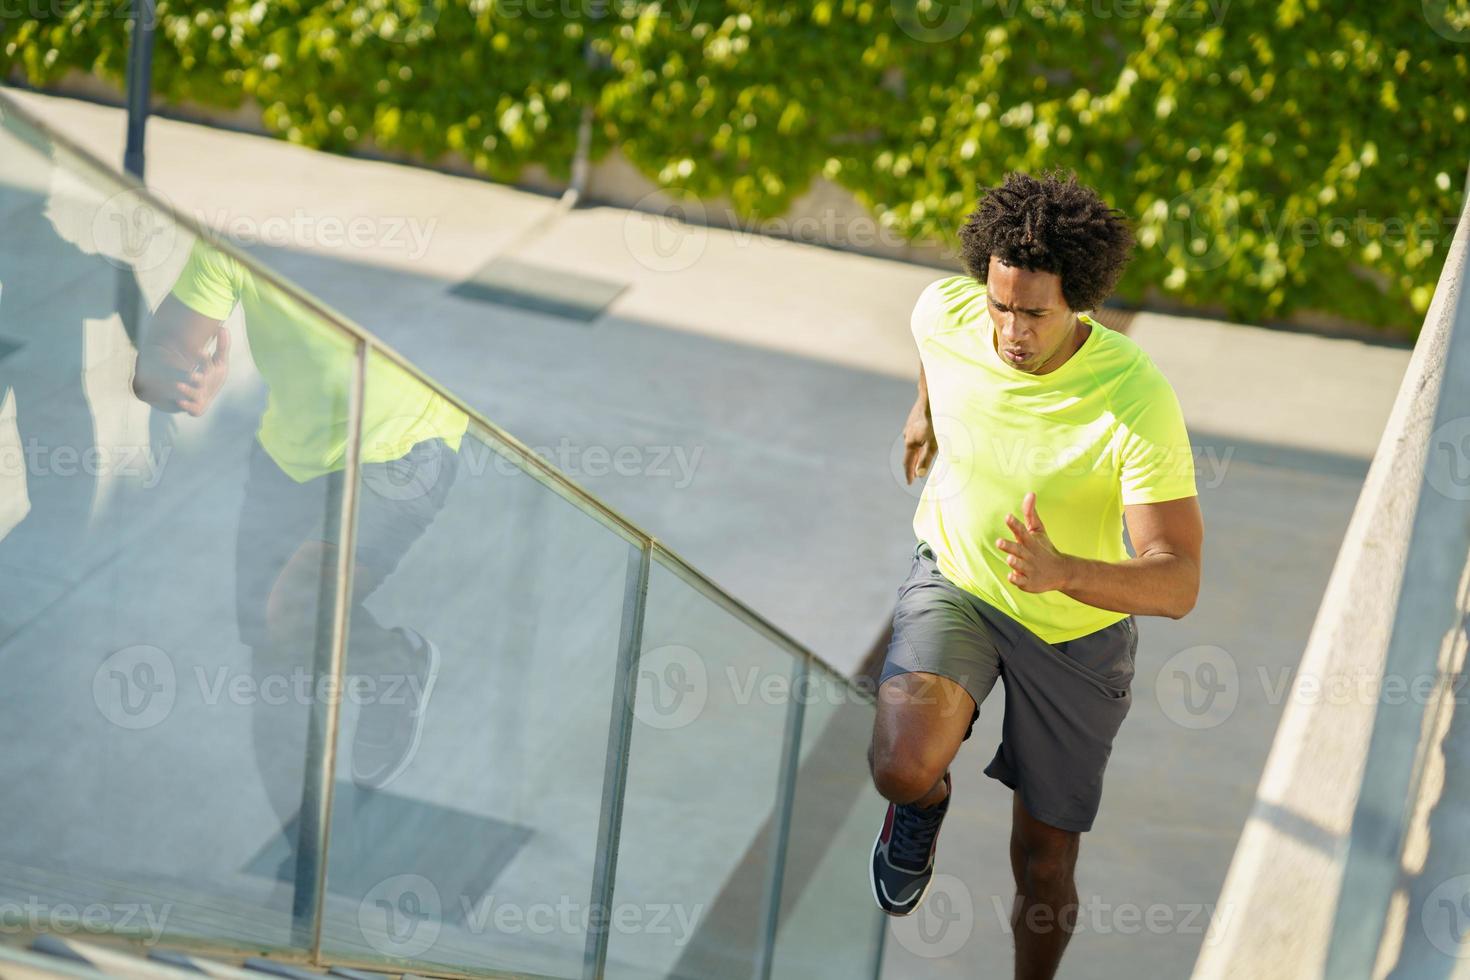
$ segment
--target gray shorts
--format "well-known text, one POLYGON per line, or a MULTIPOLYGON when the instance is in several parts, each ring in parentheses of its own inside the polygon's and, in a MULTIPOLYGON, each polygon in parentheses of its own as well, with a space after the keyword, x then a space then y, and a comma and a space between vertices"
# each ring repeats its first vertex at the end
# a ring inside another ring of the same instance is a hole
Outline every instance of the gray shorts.
MULTIPOLYGON (((337 544, 343 477, 342 469, 300 484, 283 472, 259 442, 253 440, 237 533, 236 566, 237 616, 242 643, 254 647, 266 644, 266 603, 277 578, 303 542, 317 540, 337 544)), ((361 464, 355 539, 354 602, 361 603, 385 580, 443 507, 458 471, 458 454, 438 438, 419 442, 397 461, 361 464)))
POLYGON ((909 577, 899 589, 892 636, 879 683, 906 672, 932 673, 958 682, 975 702, 967 740, 982 704, 999 677, 1006 691, 1001 744, 984 772, 1017 792, 1025 808, 1035 819, 1067 831, 1090 831, 1100 803, 1103 777, 1114 737, 1130 707, 1137 634, 1133 616, 1091 634, 1054 645, 1045 642, 1016 620, 949 581, 937 568, 932 550, 922 541, 916 546, 909 577))

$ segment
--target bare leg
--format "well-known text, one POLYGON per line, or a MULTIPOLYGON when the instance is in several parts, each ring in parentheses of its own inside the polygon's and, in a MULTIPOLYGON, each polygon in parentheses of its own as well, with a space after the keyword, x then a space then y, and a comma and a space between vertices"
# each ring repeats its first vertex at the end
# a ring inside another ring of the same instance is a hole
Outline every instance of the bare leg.
POLYGON ((1016 794, 1014 798, 1011 855, 1017 890, 1012 920, 1016 951, 1015 980, 1052 980, 1076 924, 1078 902, 1074 874, 1080 843, 1080 834, 1053 827, 1031 817, 1016 794))

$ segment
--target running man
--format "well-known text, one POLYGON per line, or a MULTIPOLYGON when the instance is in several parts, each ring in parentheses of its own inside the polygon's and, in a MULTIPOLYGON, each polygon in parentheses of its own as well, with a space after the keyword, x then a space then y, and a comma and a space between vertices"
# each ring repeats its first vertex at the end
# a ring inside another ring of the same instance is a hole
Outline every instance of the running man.
POLYGON ((890 804, 870 862, 877 904, 890 915, 910 915, 922 900, 933 877, 937 839, 951 793, 950 766, 998 678, 1006 691, 1001 744, 985 772, 1014 791, 1010 856, 1016 889, 1012 918, 1018 980, 1053 977, 1076 921, 1078 898, 1073 877, 1081 835, 1094 825, 1112 742, 1129 708, 1138 615, 1184 617, 1197 602, 1203 533, 1187 432, 1175 394, 1162 373, 1133 341, 1086 316, 1108 297, 1128 262, 1134 241, 1124 217, 1071 175, 1012 175, 987 192, 960 231, 965 274, 941 279, 920 294, 910 321, 921 359, 917 399, 905 429, 907 478, 922 476, 936 459, 913 520, 917 541, 907 579, 901 586, 881 682, 870 759, 873 781, 890 804), (1136 557, 1124 548, 1124 522, 1136 557))

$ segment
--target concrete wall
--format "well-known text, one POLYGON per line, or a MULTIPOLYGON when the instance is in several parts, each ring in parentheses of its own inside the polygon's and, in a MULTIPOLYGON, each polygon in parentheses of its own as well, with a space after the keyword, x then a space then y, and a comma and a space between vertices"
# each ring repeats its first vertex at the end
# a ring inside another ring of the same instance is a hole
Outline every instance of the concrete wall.
POLYGON ((1388 693, 1383 682, 1416 509, 1462 283, 1457 280, 1466 256, 1470 211, 1464 211, 1437 290, 1339 554, 1258 789, 1256 802, 1241 838, 1219 900, 1223 927, 1207 938, 1195 971, 1194 980, 1323 976, 1342 884, 1353 820, 1380 697, 1326 697, 1342 681, 1365 682, 1367 691, 1388 693))

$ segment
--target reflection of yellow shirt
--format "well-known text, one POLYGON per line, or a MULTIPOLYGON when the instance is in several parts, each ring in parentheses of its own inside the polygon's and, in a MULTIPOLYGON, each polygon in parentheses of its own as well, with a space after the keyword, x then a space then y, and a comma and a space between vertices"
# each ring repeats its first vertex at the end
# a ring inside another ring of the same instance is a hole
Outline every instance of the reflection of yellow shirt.
MULTIPOLYGON (((197 240, 172 292, 177 299, 203 316, 223 321, 242 302, 251 352, 270 393, 258 434, 260 443, 284 472, 300 483, 343 468, 348 430, 348 399, 354 364, 354 340, 271 285, 260 282, 235 259, 197 240)), ((382 357, 370 354, 366 367, 361 461, 382 462, 400 458, 417 442, 440 437, 457 452, 468 422, 466 415, 411 375, 382 357)))
POLYGON ((1022 497, 1034 490, 1039 515, 1054 545, 1064 554, 1117 563, 1129 557, 1123 543, 1123 507, 1195 496, 1194 465, 1184 421, 1174 391, 1158 368, 1132 340, 1087 318, 1092 330, 1082 347, 1058 369, 1045 375, 1028 374, 1003 361, 994 346, 984 286, 970 276, 954 276, 932 283, 920 296, 910 321, 925 372, 939 456, 926 484, 914 520, 914 532, 934 550, 939 570, 951 581, 1022 623, 1047 643, 1059 643, 1105 628, 1127 615, 1086 605, 1058 592, 1026 593, 1006 580, 1010 570, 995 540, 1013 537, 1004 522, 1008 512, 1023 520, 1022 497))

